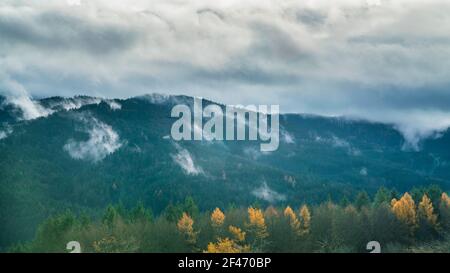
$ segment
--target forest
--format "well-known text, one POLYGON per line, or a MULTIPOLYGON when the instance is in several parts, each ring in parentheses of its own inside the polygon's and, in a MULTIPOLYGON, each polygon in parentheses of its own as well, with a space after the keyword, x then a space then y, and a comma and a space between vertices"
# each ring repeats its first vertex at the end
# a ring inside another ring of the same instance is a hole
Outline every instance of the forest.
POLYGON ((372 198, 365 192, 361 192, 351 201, 344 197, 339 203, 329 200, 316 205, 302 204, 263 207, 257 204, 247 207, 236 207, 231 205, 226 208, 216 208, 210 211, 200 212, 193 198, 187 197, 184 202, 169 205, 161 214, 156 216, 141 202, 133 208, 125 208, 122 204, 110 205, 105 209, 102 217, 94 220, 82 213, 77 215, 69 210, 49 218, 40 225, 34 239, 28 242, 15 244, 8 252, 69 252, 65 245, 70 241, 80 242, 82 252, 106 253, 141 252, 151 253, 172 252, 180 253, 195 252, 211 253, 278 252, 306 252, 331 253, 368 252, 366 246, 369 241, 379 241, 382 252, 450 252, 450 197, 437 186, 430 186, 399 194, 394 190, 381 187, 372 198))

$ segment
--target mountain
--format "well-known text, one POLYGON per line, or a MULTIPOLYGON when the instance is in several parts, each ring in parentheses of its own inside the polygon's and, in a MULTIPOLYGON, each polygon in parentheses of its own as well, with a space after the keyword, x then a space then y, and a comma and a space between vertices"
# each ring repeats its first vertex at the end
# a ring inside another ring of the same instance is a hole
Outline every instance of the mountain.
POLYGON ((336 201, 345 196, 351 197, 363 189, 372 195, 381 185, 403 191, 416 186, 436 184, 446 190, 450 189, 450 134, 448 130, 433 138, 422 140, 420 151, 406 150, 404 137, 391 125, 344 118, 333 118, 309 115, 285 114, 280 116, 281 139, 279 149, 273 152, 260 152, 258 141, 172 141, 169 130, 176 119, 169 117, 174 104, 184 103, 192 107, 194 99, 184 96, 147 95, 121 100, 105 99, 82 96, 72 98, 54 97, 32 101, 46 113, 28 120, 22 118, 24 110, 0 96, 0 137, 0 177, 0 247, 31 238, 38 224, 48 216, 67 208, 95 216, 108 204, 120 203, 127 207, 133 206, 140 200, 157 214, 167 206, 191 195, 202 209, 259 203, 316 203, 331 198, 336 201))

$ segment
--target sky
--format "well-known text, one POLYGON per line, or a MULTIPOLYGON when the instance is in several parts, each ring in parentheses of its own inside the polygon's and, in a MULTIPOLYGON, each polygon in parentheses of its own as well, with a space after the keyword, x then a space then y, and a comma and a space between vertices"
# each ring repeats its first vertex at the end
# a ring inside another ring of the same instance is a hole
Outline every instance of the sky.
POLYGON ((444 0, 231 0, 222 1, 192 0, 121 1, 117 0, 44 0, 38 1, 0 0, 0 93, 10 97, 23 97, 71 96, 81 94, 111 98, 124 98, 148 93, 181 94, 204 97, 227 104, 279 104, 281 112, 289 112, 350 117, 392 123, 409 139, 428 137, 450 126, 450 1, 444 0))

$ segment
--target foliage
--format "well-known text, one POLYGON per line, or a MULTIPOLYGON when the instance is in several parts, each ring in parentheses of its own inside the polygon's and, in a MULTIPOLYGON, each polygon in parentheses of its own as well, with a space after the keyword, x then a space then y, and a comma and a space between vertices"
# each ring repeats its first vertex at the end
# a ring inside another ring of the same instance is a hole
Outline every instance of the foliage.
POLYGON ((439 209, 435 209, 429 196, 424 194, 416 209, 415 202, 407 191, 399 200, 393 199, 391 204, 374 199, 373 203, 357 208, 355 203, 344 206, 337 205, 330 201, 316 205, 303 205, 295 211, 291 206, 281 207, 270 206, 265 209, 252 207, 242 208, 231 206, 223 211, 217 208, 210 212, 200 212, 194 217, 184 211, 176 222, 168 220, 165 213, 150 218, 150 210, 139 204, 135 208, 127 209, 120 205, 111 205, 105 208, 103 216, 92 220, 81 214, 77 215, 70 211, 65 211, 48 219, 41 224, 34 239, 27 243, 19 243, 8 250, 12 252, 66 252, 66 244, 70 241, 79 241, 83 252, 196 252, 219 253, 264 252, 366 252, 366 243, 374 240, 380 242, 383 252, 448 252, 449 243, 448 222, 450 207, 450 199, 446 193, 441 194, 439 209))

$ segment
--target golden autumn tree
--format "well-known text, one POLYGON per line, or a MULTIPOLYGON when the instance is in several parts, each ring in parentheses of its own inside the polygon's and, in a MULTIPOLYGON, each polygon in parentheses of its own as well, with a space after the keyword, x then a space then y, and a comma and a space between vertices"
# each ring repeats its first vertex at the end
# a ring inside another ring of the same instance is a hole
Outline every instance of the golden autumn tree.
POLYGON ((450 208, 450 197, 444 192, 443 194, 442 192, 441 199, 441 205, 444 207, 450 208))
POLYGON ((182 216, 179 220, 177 224, 177 227, 180 232, 184 235, 188 243, 193 244, 195 244, 196 240, 197 234, 194 230, 193 226, 194 222, 192 218, 186 213, 184 212, 182 216))
POLYGON ((254 235, 257 240, 260 241, 267 237, 268 236, 267 229, 264 216, 261 210, 257 208, 249 207, 248 210, 248 215, 249 221, 248 226, 251 231, 254 235))
POLYGON ((207 247, 207 250, 204 251, 204 253, 242 253, 249 252, 250 250, 249 246, 243 246, 238 245, 235 241, 228 238, 224 238, 224 239, 219 238, 217 243, 209 243, 207 247))
POLYGON ((424 194, 421 201, 418 206, 418 217, 427 221, 430 225, 435 226, 437 223, 437 217, 434 213, 434 209, 431 201, 426 194, 424 194))
POLYGON ((311 216, 310 212, 307 206, 305 205, 303 205, 300 210, 301 226, 301 230, 302 234, 306 234, 309 233, 310 230, 311 216))
POLYGON ((291 227, 291 228, 295 233, 300 235, 300 223, 296 215, 290 206, 287 206, 284 211, 284 215, 288 220, 291 227))
POLYGON ((278 211, 277 210, 277 209, 272 206, 268 206, 270 207, 267 207, 264 213, 265 217, 267 218, 274 217, 278 217, 279 215, 278 211))
POLYGON ((229 231, 232 235, 235 241, 240 242, 241 242, 245 241, 245 237, 246 233, 241 230, 240 228, 230 225, 229 227, 229 231))
POLYGON ((224 223, 225 219, 225 214, 218 208, 216 208, 211 215, 211 220, 213 227, 217 228, 221 227, 224 223))
POLYGON ((439 210, 440 208, 441 223, 444 227, 445 228, 450 228, 450 198, 444 191, 441 196, 440 205, 439 210))
POLYGON ((227 238, 221 239, 219 238, 217 243, 209 243, 206 251, 203 252, 208 253, 240 253, 239 247, 238 249, 234 241, 227 238))
POLYGON ((412 232, 417 224, 417 220, 415 203, 411 196, 407 191, 399 200, 394 199, 391 201, 392 209, 393 212, 398 219, 408 225, 411 229, 412 232))
POLYGON ((241 245, 245 240, 245 234, 240 228, 230 225, 229 227, 229 231, 234 239, 226 238, 222 239, 218 237, 218 241, 215 243, 209 243, 206 250, 203 252, 208 253, 236 253, 249 252, 251 248, 247 245, 241 245))

